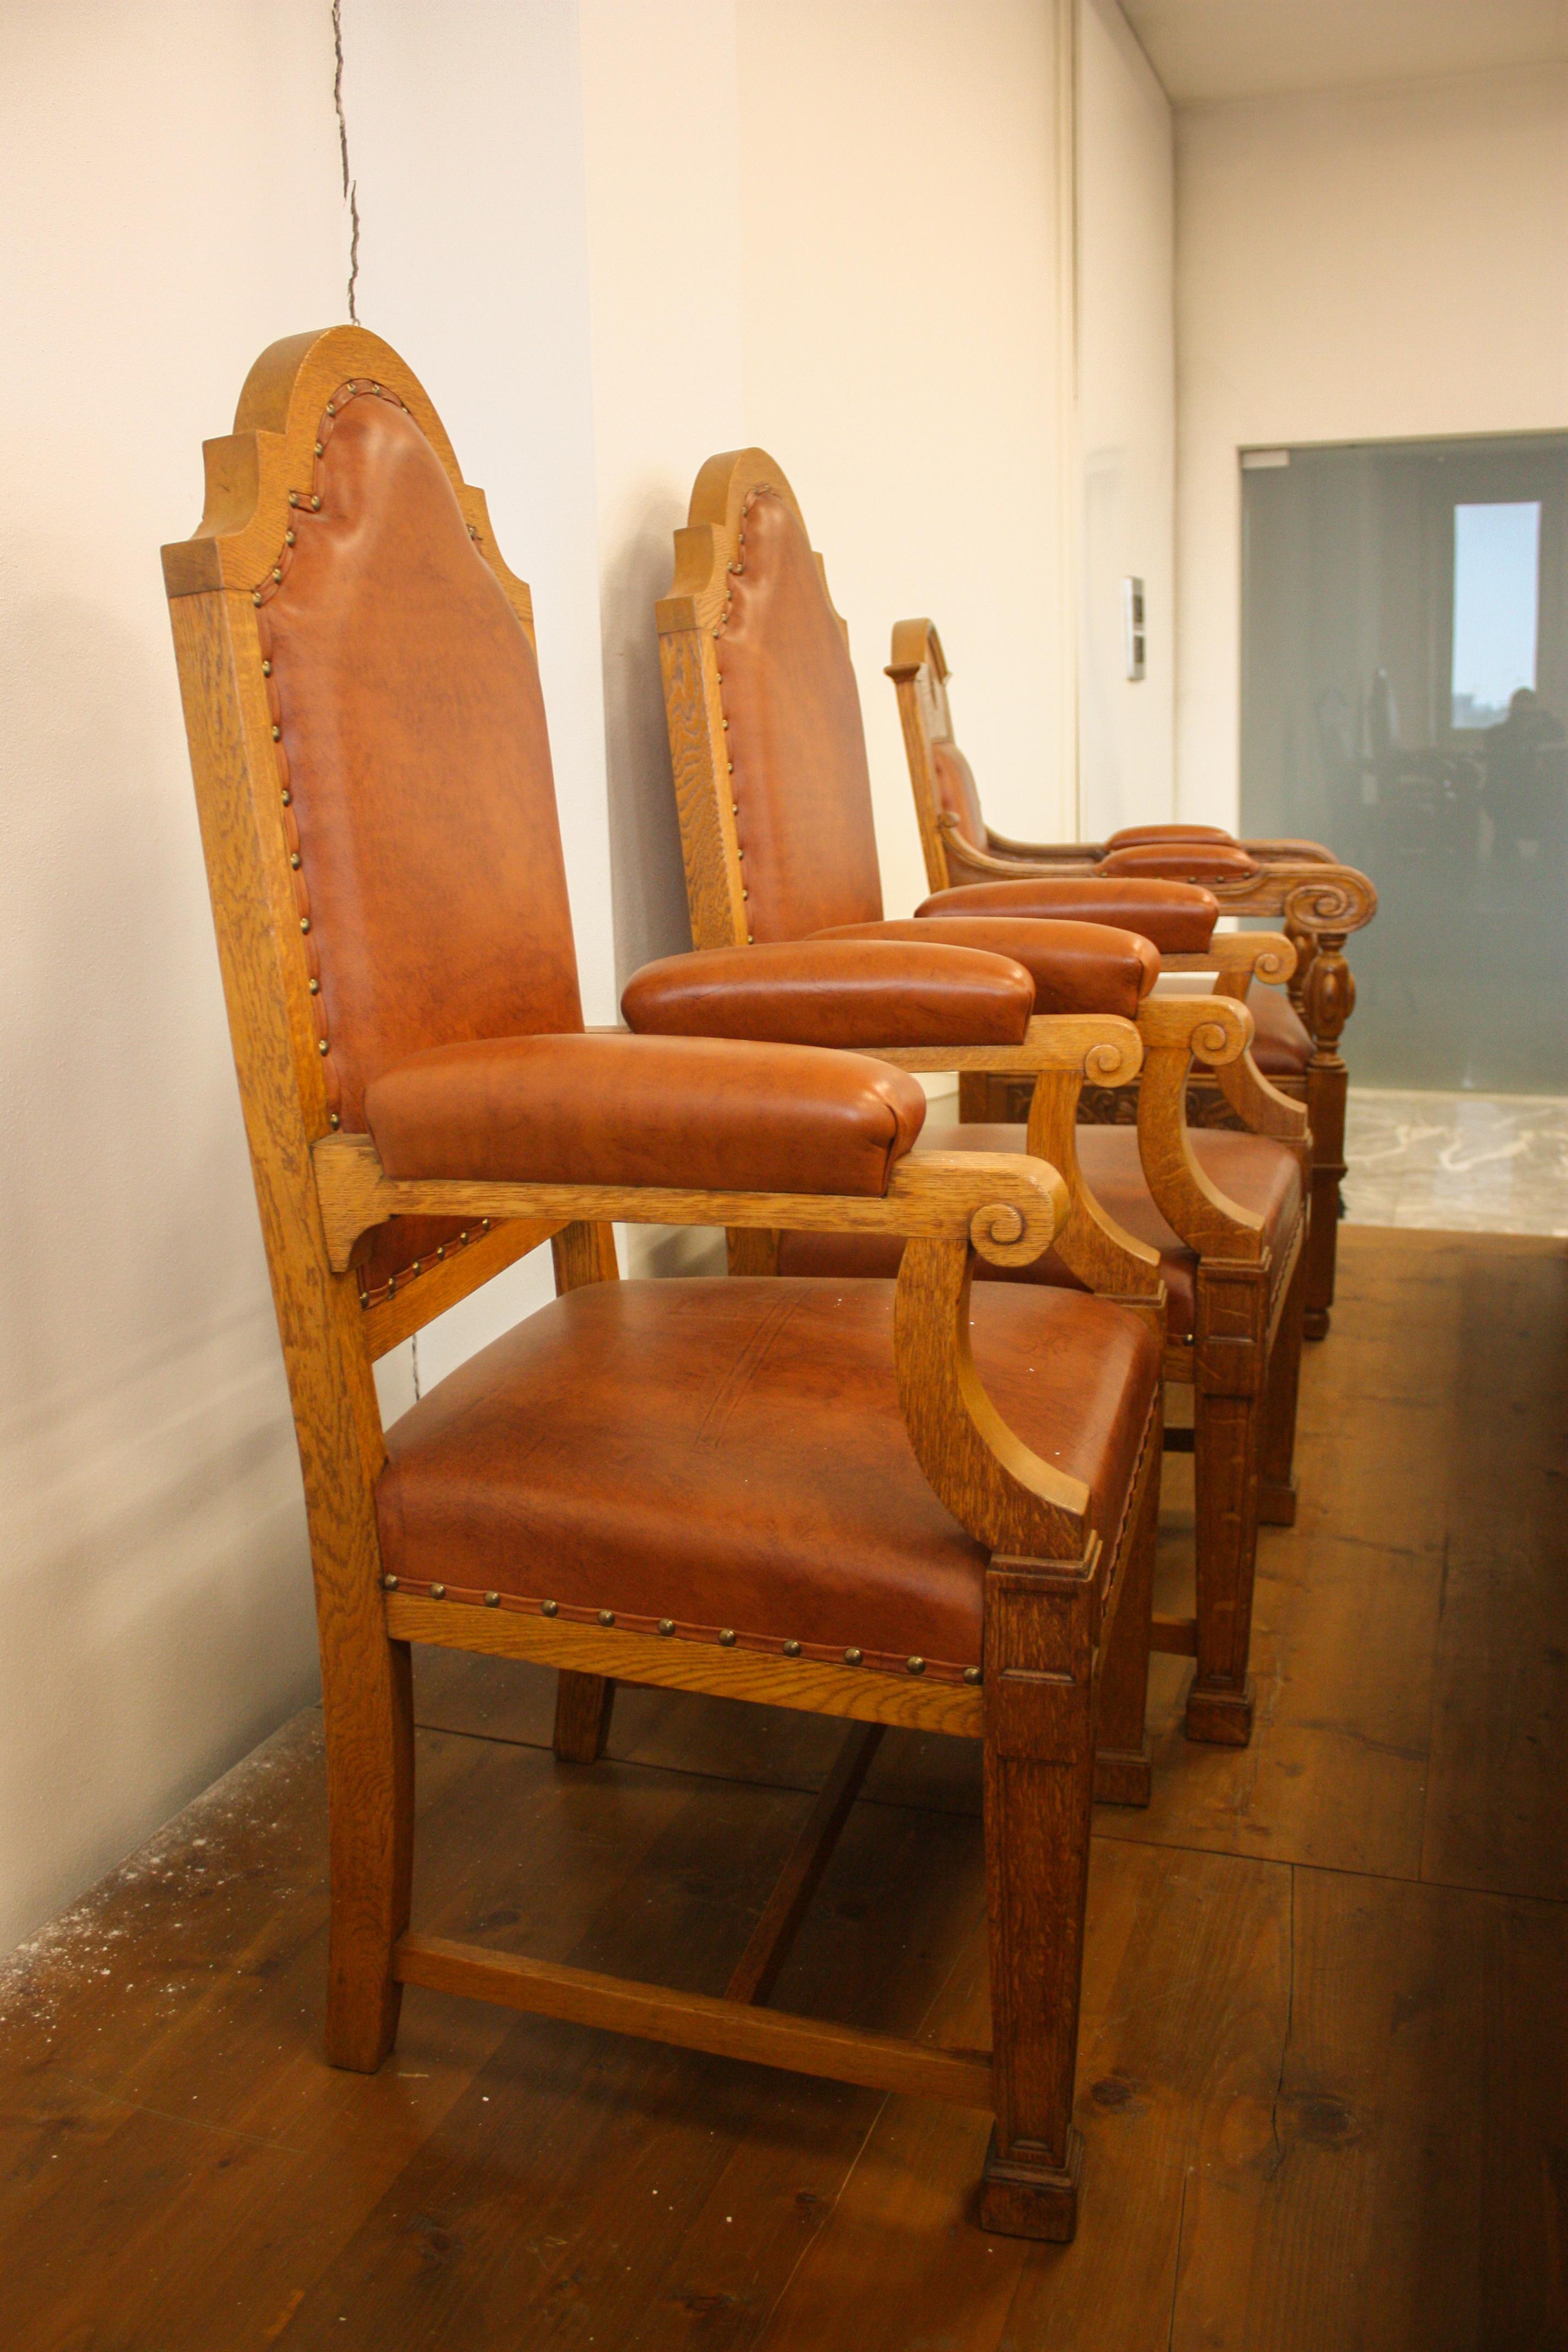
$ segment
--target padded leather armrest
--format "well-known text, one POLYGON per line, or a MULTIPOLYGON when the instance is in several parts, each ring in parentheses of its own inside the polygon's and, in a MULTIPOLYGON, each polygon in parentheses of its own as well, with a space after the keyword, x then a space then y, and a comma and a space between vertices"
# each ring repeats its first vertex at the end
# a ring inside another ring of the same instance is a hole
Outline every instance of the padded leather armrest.
POLYGON ((911 1149, 925 1118, 925 1095, 916 1078, 870 1058, 790 1045, 747 1045, 697 1038, 574 1034, 479 1041, 427 1050, 371 1081, 364 1097, 365 1119, 388 1177, 882 1195, 897 1161, 911 1149))
POLYGON ((1035 986, 1027 971, 1013 959, 931 941, 809 940, 699 951, 661 960, 635 972, 622 995, 623 1014, 633 1032, 786 1042, 832 1047, 1021 1044, 1035 1007, 1035 986))
POLYGON ((1199 842, 1237 845, 1237 835, 1221 828, 1173 822, 1119 829, 1106 839, 1104 849, 1109 853, 1146 844, 1199 842))
POLYGON ((814 935, 818 939, 878 938, 945 943, 1011 957, 1027 971, 1035 983, 1035 1013, 1100 1013, 1133 1018, 1159 972, 1159 951, 1144 938, 1094 923, 1027 920, 1011 917, 954 916, 844 926, 814 935))
POLYGON ((1247 837, 1237 845, 1256 859, 1265 863, 1308 863, 1335 865, 1342 863, 1326 845, 1303 839, 1247 837))
POLYGON ((1170 840, 1136 844, 1109 851, 1099 870, 1109 876, 1163 878, 1203 886, 1234 885, 1255 878, 1260 871, 1257 859, 1238 845, 1225 841, 1194 840, 1186 842, 1170 840))
POLYGON ((1161 879, 1089 873, 1081 877, 1049 877, 968 884, 941 891, 927 898, 916 911, 918 919, 970 915, 1089 922, 1126 929, 1146 938, 1163 953, 1195 953, 1208 949, 1219 911, 1218 903, 1207 889, 1161 879))

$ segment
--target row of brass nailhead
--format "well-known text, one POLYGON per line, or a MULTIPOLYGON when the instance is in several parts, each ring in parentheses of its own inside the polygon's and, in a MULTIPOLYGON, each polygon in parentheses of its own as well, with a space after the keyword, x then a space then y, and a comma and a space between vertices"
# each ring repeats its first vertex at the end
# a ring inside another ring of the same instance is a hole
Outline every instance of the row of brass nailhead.
MULTIPOLYGON (((340 402, 368 395, 386 400, 401 409, 406 406, 396 394, 374 381, 363 385, 356 379, 349 380, 325 406, 323 430, 314 442, 314 457, 318 462, 324 457, 329 428, 324 420, 336 420, 340 402)), ((251 592, 253 605, 263 606, 272 590, 281 584, 288 566, 288 551, 298 543, 293 527, 286 530, 284 548, 266 583, 251 592)), ((395 1297, 399 1276, 416 1276, 422 1271, 422 1262, 415 1259, 409 1266, 392 1273, 383 1291, 359 1290, 362 1308, 395 1297)), ((286 808, 293 803, 280 722, 274 719, 269 731, 283 774, 282 799, 286 808)), ((310 491, 289 490, 289 504, 291 510, 319 514, 323 503, 319 488, 310 491)), ((289 855, 291 870, 300 875, 306 909, 300 919, 300 934, 310 936, 312 927, 307 887, 303 882, 301 853, 296 848, 289 855)), ((448 1249, 468 1245, 471 1235, 465 1229, 453 1243, 438 1244, 435 1255, 437 1262, 444 1260, 448 1249)), ((312 998, 321 997, 320 978, 312 971, 307 983, 312 998)), ((318 1036, 318 1049, 324 1060, 330 1058, 330 1036, 318 1036)), ((262 658, 263 676, 270 681, 274 672, 270 657, 262 658)), ((339 1111, 329 1109, 330 1125, 334 1131, 342 1126, 339 1111)), ((491 1231, 491 1220, 484 1219, 478 1229, 481 1235, 491 1231)), ((470 539, 479 538, 476 526, 467 525, 470 539)), ((268 700, 277 699, 274 688, 268 700)))
MULTIPOLYGON (((718 624, 714 626, 713 635, 716 640, 720 638, 730 616, 734 591, 727 589, 723 608, 718 624)), ((754 490, 748 494, 742 509, 742 524, 737 535, 739 547, 744 548, 745 541, 744 520, 760 491, 754 490)), ((728 565, 729 573, 734 576, 744 572, 744 557, 728 565)), ((738 820, 740 814, 739 802, 731 798, 731 815, 738 820)), ((739 841, 737 825, 737 857, 743 862, 745 851, 739 841)), ((726 756, 727 773, 733 776, 733 760, 726 756)), ((743 903, 749 901, 749 889, 742 884, 742 896, 743 903)), ((754 944, 754 934, 748 929, 746 944, 754 944)), ((731 723, 725 715, 722 719, 723 730, 728 732, 731 723)), ((722 671, 718 672, 721 702, 722 671)))
MULTIPOLYGON (((291 551, 297 543, 297 533, 291 526, 286 530, 284 546, 270 572, 269 581, 251 591, 253 605, 261 608, 274 589, 282 583, 291 551)), ((385 392, 377 381, 363 388, 357 380, 349 380, 325 406, 325 419, 336 419, 339 397, 350 399, 361 396, 363 389, 402 409, 404 404, 395 394, 385 392)), ((282 774, 282 798, 285 808, 292 804, 291 784, 279 718, 274 718, 269 730, 282 774)), ((309 493, 290 489, 288 501, 291 510, 319 513, 322 504, 321 493, 314 486, 309 493)), ((302 856, 297 847, 289 852, 290 869, 301 876, 300 887, 306 909, 300 918, 300 933, 308 936, 311 930, 308 889, 302 878, 302 856)), ((314 442, 314 456, 318 465, 324 455, 329 428, 324 428, 314 442)), ((330 1036, 323 1033, 318 1036, 318 1051, 324 1061, 330 1057, 330 1036)), ((329 1108, 330 1126, 336 1131, 342 1124, 337 1108, 329 1108)), ((320 980, 312 971, 309 983, 311 996, 320 998, 320 980)), ((273 662, 264 656, 262 665, 263 676, 270 681, 273 675, 273 662)), ((329 1107, 332 1103, 333 1086, 329 1076, 328 1092, 329 1107)), ((276 688, 269 688, 268 703, 277 704, 276 688)))
MULTIPOLYGON (((905 1672, 917 1676, 924 1674, 927 1663, 923 1656, 913 1655, 905 1660, 905 1672)), ((842 1655, 847 1666, 858 1666, 865 1661, 862 1649, 850 1645, 842 1655)), ((982 1684, 982 1669, 971 1666, 962 1669, 963 1682, 972 1686, 982 1684)), ((719 1629, 717 1638, 721 1646, 734 1647, 739 1638, 734 1629, 719 1629)), ((658 1622, 658 1634, 668 1638, 676 1634, 675 1620, 661 1617, 658 1622)), ((792 1659, 802 1655, 802 1643, 794 1640, 782 1643, 782 1654, 792 1659)), ((552 1619, 559 1613, 559 1602, 546 1599, 539 1603, 540 1614, 552 1619)), ((598 1624, 608 1629, 616 1624, 615 1612, 602 1608, 596 1612, 598 1624)), ((436 1581, 428 1587, 428 1597, 438 1601, 447 1598, 447 1585, 436 1581)), ((502 1596, 497 1591, 486 1591, 481 1598, 486 1608, 500 1608, 502 1596)), ((383 1588, 389 1592, 399 1589, 400 1579, 389 1572, 382 1578, 383 1588)))
MULTIPOLYGON (((390 1274, 384 1288, 374 1294, 367 1288, 361 1288, 359 1295, 361 1306, 365 1308, 395 1297, 397 1282, 405 1277, 411 1278, 421 1275, 425 1262, 416 1258, 409 1265, 390 1274)), ((431 1263, 443 1263, 449 1250, 454 1253, 489 1234, 492 1228, 492 1220, 485 1217, 473 1231, 462 1229, 455 1238, 437 1245, 431 1263)))

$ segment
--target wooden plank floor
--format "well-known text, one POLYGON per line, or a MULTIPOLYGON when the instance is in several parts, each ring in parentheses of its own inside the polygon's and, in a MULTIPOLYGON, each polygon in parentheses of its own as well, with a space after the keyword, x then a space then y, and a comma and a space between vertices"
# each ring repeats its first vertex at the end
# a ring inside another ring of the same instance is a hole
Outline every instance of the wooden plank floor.
MULTIPOLYGON (((1180 1664, 1155 1662, 1156 1796, 1147 1813, 1102 1812, 1094 1854, 1079 2107, 1088 2143, 1080 2234, 1068 2250, 984 2237, 967 2217, 987 2127, 979 2115, 710 2061, 411 1990, 397 2055, 374 2080, 332 2074, 319 2059, 325 1932, 320 1718, 302 1715, 13 1963, 0 1984, 0 2343, 22 2352, 479 2352, 544 2346, 878 2352, 1553 2352, 1568 2344, 1568 1253, 1556 1242, 1346 1229, 1336 1328, 1305 1370, 1298 1529, 1265 1534, 1258 1597, 1258 1733, 1245 1754, 1190 1748, 1179 1735, 1180 1664)), ((672 1695, 621 1693, 609 1759, 594 1769, 557 1766, 548 1752, 549 1678, 478 1660, 426 1656, 420 1665, 420 1924, 534 1954, 719 1991, 840 1738, 837 1726, 672 1695)), ((774 1997, 779 2004, 945 2042, 987 2038, 976 1753, 961 1744, 889 1733, 774 1997)), ((1185 1463, 1169 1459, 1165 1584, 1180 1588, 1185 1463)))

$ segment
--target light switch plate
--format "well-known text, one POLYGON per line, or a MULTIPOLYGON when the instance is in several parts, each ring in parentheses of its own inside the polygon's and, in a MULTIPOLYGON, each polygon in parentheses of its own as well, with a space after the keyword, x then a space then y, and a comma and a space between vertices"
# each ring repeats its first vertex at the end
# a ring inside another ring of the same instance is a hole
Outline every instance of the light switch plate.
POLYGON ((1146 673, 1145 583, 1142 577, 1129 576, 1122 581, 1124 633, 1125 675, 1129 681, 1137 682, 1144 679, 1146 673))

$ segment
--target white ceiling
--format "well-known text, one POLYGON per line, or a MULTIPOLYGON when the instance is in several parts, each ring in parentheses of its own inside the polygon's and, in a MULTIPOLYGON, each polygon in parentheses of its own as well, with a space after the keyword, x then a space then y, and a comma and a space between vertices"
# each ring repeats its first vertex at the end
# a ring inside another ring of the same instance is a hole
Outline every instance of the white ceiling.
POLYGON ((1568 59, 1568 0, 1121 0, 1121 5, 1170 97, 1177 104, 1285 91, 1340 88, 1568 59))

